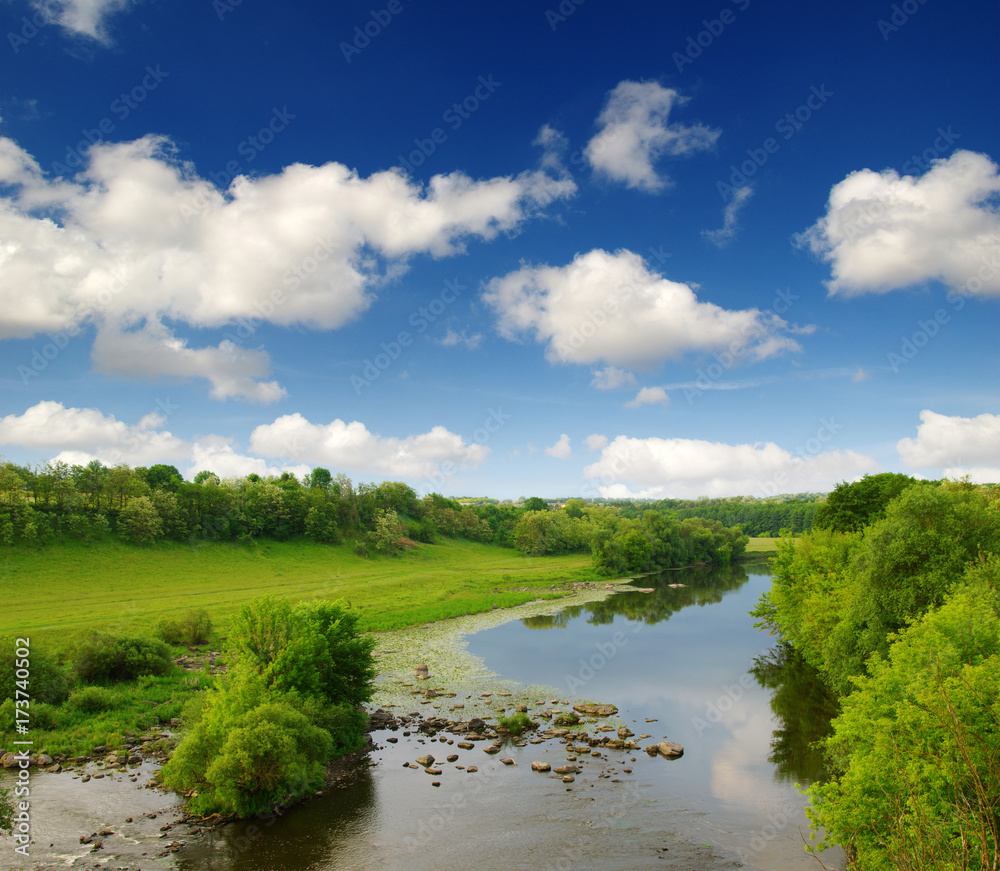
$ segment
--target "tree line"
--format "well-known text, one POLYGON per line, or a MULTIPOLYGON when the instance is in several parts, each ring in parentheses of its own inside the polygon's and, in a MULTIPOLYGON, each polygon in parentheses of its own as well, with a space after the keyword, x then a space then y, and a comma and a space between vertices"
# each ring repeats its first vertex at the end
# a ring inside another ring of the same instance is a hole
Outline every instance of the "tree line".
POLYGON ((517 505, 483 500, 473 507, 433 492, 422 498, 405 482, 353 483, 348 476, 317 467, 302 479, 288 472, 264 478, 254 473, 238 479, 224 479, 205 469, 186 482, 174 466, 161 464, 134 468, 121 464, 110 467, 95 459, 84 466, 55 462, 32 468, 7 462, 0 465, 0 542, 6 545, 77 538, 92 540, 113 537, 140 546, 163 540, 251 541, 259 539, 287 540, 300 537, 324 544, 351 542, 359 555, 395 553, 409 542, 433 543, 440 535, 519 549, 528 556, 590 551, 595 569, 607 576, 701 563, 725 564, 742 556, 748 540, 740 529, 706 517, 679 518, 667 511, 597 504, 574 498, 554 510, 544 498, 532 497, 517 505))

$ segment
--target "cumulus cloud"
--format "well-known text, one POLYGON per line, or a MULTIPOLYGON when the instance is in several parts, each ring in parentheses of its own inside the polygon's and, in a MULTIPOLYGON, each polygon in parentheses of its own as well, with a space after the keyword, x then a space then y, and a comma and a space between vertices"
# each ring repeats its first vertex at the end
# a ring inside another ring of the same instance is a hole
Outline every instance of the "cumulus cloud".
POLYGON ((653 166, 662 155, 681 156, 712 147, 720 132, 700 124, 688 125, 667 122, 672 109, 687 101, 674 90, 663 87, 655 82, 622 81, 610 92, 606 105, 597 120, 601 130, 585 146, 584 154, 594 169, 614 180, 625 183, 627 187, 652 192, 660 191, 669 184, 669 179, 653 166))
POLYGON ((584 439, 584 443, 589 450, 594 451, 602 450, 608 443, 608 439, 607 436, 599 434, 591 434, 584 439))
POLYGON ((131 0, 34 0, 33 7, 38 10, 50 21, 72 32, 90 37, 101 42, 108 42, 107 21, 113 14, 127 9, 131 4, 131 0))
POLYGON ((635 377, 633 373, 614 366, 608 366, 593 372, 592 386, 600 390, 608 390, 617 389, 623 387, 632 386, 635 382, 635 377))
POLYGON ((656 386, 641 388, 635 397, 631 400, 625 403, 625 407, 630 408, 636 408, 646 405, 665 405, 669 404, 669 397, 666 391, 663 387, 656 386))
POLYGON ((566 459, 570 457, 572 452, 570 438, 567 434, 563 433, 553 445, 546 447, 544 451, 546 455, 559 459, 566 459))
POLYGON ((599 494, 611 498, 686 498, 749 495, 763 496, 781 493, 831 490, 840 480, 852 480, 879 469, 873 458, 848 450, 812 450, 811 441, 794 453, 772 442, 736 445, 692 439, 638 438, 619 436, 604 447, 598 460, 584 469, 584 477, 594 480, 599 494))
POLYGON ((163 376, 180 378, 199 377, 207 379, 211 385, 210 395, 215 398, 240 397, 268 404, 285 396, 286 392, 277 382, 256 380, 270 372, 270 357, 264 350, 245 350, 227 338, 216 348, 191 349, 184 340, 177 338, 158 322, 153 321, 139 331, 123 331, 112 325, 103 325, 97 332, 92 350, 95 371, 130 378, 156 378, 163 376))
POLYGON ((832 267, 832 279, 826 283, 830 293, 848 296, 869 292, 882 293, 934 280, 973 295, 1000 296, 1000 210, 997 205, 1000 183, 999 167, 985 155, 959 150, 946 159, 932 160, 932 167, 921 176, 901 176, 890 168, 878 173, 868 169, 853 172, 832 188, 825 215, 797 238, 832 267))
POLYGON ((916 439, 905 438, 896 443, 901 462, 913 469, 943 468, 947 477, 958 477, 975 472, 974 480, 993 482, 999 480, 996 467, 1000 465, 1000 414, 985 413, 971 418, 944 415, 928 410, 921 410, 916 439))
POLYGON ((722 229, 702 231, 702 235, 710 242, 717 247, 725 247, 735 236, 738 225, 737 221, 739 212, 753 193, 753 186, 744 186, 735 190, 732 200, 727 204, 724 213, 724 223, 722 229))
POLYGON ((546 356, 551 362, 583 364, 603 363, 623 368, 651 370, 664 362, 692 352, 708 352, 727 349, 736 356, 759 360, 786 351, 801 351, 801 347, 788 333, 809 331, 789 326, 781 317, 755 309, 729 310, 698 300, 693 286, 671 281, 649 268, 641 256, 625 249, 612 253, 597 248, 560 267, 523 265, 521 269, 489 281, 482 298, 498 315, 498 329, 507 339, 516 339, 521 333, 532 332, 537 342, 546 344, 546 356))
POLYGON ((126 336, 128 359, 116 358, 107 341, 97 349, 101 366, 127 365, 144 346, 147 350, 146 373, 208 377, 215 396, 239 396, 268 402, 282 395, 280 385, 258 380, 266 376, 266 355, 241 351, 247 374, 240 380, 230 368, 234 348, 195 349, 173 338, 162 324, 169 320, 204 329, 239 324, 249 334, 262 323, 333 330, 358 317, 371 304, 375 289, 405 271, 409 257, 422 254, 440 258, 461 253, 470 239, 488 240, 526 220, 546 204, 576 192, 573 180, 536 171, 476 181, 460 172, 435 176, 423 187, 395 168, 364 177, 336 161, 318 167, 294 164, 273 175, 237 179, 223 192, 178 158, 168 139, 152 135, 130 142, 95 145, 89 150, 85 169, 73 179, 48 179, 32 156, 11 140, 0 137, 0 237, 6 242, 0 260, 0 339, 74 330, 93 322, 109 336, 126 336))
POLYGON ((443 468, 472 469, 479 465, 490 451, 485 445, 467 443, 458 435, 441 426, 435 426, 429 432, 403 437, 385 437, 369 431, 362 422, 336 419, 328 424, 313 424, 299 413, 278 417, 273 423, 256 427, 251 434, 250 445, 254 453, 267 457, 292 459, 311 464, 347 468, 399 478, 430 478, 440 474, 443 468))
POLYGON ((143 465, 181 460, 189 455, 190 445, 162 428, 167 418, 159 411, 146 414, 136 424, 128 424, 93 408, 67 408, 58 402, 41 401, 21 414, 12 414, 0 419, 0 444, 15 445, 35 450, 59 449, 60 453, 54 458, 72 464, 84 464, 95 458, 110 465, 124 462, 130 465, 143 465))

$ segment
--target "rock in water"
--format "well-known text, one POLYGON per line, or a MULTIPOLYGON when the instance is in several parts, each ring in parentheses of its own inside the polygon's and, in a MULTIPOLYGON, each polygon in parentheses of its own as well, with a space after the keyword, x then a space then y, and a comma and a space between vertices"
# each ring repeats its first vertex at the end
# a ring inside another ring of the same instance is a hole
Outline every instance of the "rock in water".
POLYGON ((551 766, 548 762, 535 760, 531 763, 531 767, 533 771, 545 772, 550 770, 551 766))
POLYGON ((619 712, 616 706, 609 704, 580 703, 574 705, 573 709, 579 713, 592 716, 602 717, 613 716, 619 712))
POLYGON ((663 740, 656 747, 659 754, 667 758, 677 758, 683 755, 684 749, 682 745, 671 741, 663 740))

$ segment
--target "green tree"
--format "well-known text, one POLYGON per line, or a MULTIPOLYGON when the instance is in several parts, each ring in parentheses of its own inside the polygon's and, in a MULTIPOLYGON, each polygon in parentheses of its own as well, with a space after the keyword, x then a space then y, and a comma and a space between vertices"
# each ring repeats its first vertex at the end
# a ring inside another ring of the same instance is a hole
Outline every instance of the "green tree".
POLYGON ((163 533, 163 522, 152 499, 147 496, 141 496, 130 499, 120 514, 118 527, 120 534, 128 541, 135 544, 150 544, 162 537, 163 533))
POLYGON ((812 785, 810 815, 814 830, 825 829, 825 845, 843 844, 858 871, 995 868, 1000 844, 998 806, 1000 774, 1000 558, 993 554, 974 563, 942 606, 932 609, 893 638, 887 657, 873 660, 870 675, 857 679, 855 691, 846 698, 826 745, 839 774, 827 783, 812 785))
POLYGON ((840 482, 829 495, 827 501, 816 510, 813 525, 817 528, 845 532, 859 531, 884 515, 885 510, 889 503, 907 488, 917 483, 916 479, 900 473, 882 473, 874 475, 866 475, 856 483, 840 482))

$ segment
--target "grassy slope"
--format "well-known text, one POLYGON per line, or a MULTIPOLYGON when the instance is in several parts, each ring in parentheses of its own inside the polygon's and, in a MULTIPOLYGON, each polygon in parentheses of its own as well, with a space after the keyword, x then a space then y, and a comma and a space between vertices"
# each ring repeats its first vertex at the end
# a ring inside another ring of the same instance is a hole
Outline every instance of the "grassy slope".
POLYGON ((750 537, 749 543, 746 549, 746 553, 750 554, 755 553, 766 553, 777 552, 778 544, 782 539, 778 538, 750 537))
POLYGON ((220 629, 242 603, 263 592, 296 599, 343 599, 361 611, 363 628, 375 630, 392 629, 489 609, 495 604, 505 607, 535 599, 552 584, 591 577, 589 554, 527 559, 516 551, 456 540, 444 540, 434 545, 421 545, 396 558, 359 558, 346 546, 328 547, 306 542, 267 542, 246 546, 222 544, 185 545, 165 542, 146 549, 108 542, 88 546, 77 542, 44 547, 0 549, 0 587, 5 607, 0 610, 0 635, 33 635, 52 640, 91 629, 121 632, 151 630, 162 616, 181 616, 190 608, 205 608, 220 629), (528 592, 502 592, 514 587, 532 589, 528 592))

